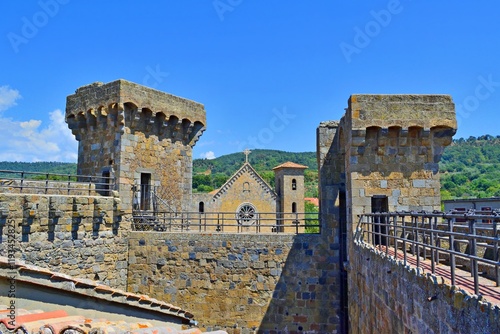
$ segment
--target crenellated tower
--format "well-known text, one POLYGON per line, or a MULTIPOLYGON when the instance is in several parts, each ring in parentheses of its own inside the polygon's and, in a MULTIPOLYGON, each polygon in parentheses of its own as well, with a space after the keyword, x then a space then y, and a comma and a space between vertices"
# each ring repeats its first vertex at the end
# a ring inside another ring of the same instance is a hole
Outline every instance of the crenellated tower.
POLYGON ((192 149, 206 127, 206 117, 204 105, 121 79, 105 84, 98 82, 78 88, 74 94, 67 97, 66 121, 79 143, 78 156, 78 175, 113 176, 124 208, 129 210, 133 205, 137 208, 150 211, 153 205, 163 205, 165 210, 185 210, 189 208, 191 197, 192 169, 192 149), (133 186, 137 191, 134 196, 132 192, 133 186))

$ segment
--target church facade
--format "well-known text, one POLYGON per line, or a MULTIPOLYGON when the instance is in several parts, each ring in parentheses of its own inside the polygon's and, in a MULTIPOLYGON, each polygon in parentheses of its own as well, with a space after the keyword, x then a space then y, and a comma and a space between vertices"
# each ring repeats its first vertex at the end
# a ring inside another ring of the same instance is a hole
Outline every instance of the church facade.
POLYGON ((227 224, 223 231, 232 231, 236 230, 245 231, 276 232, 283 232, 294 227, 293 223, 303 225, 304 199, 304 170, 308 167, 288 161, 274 168, 276 185, 275 190, 264 180, 247 160, 220 188, 208 193, 193 193, 193 211, 210 216, 213 222, 214 215, 218 215, 219 221, 223 220, 227 224))

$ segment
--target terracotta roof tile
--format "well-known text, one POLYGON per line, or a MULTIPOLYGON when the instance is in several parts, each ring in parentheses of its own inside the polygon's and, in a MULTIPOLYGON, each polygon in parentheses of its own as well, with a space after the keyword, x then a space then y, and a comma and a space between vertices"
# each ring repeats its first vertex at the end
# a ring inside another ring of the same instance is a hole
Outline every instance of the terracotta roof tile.
MULTIPOLYGON (((51 271, 45 268, 41 268, 33 265, 29 265, 20 260, 16 260, 15 265, 19 273, 17 280, 60 289, 72 291, 111 301, 163 312, 189 320, 195 317, 190 313, 166 302, 159 301, 146 295, 139 295, 106 286, 88 279, 77 278, 61 273, 51 271), (35 279, 40 280, 35 283, 35 279), (55 287, 54 284, 60 284, 55 287)), ((0 268, 10 268, 8 258, 0 256, 0 268)))
MULTIPOLYGON (((173 328, 166 326, 154 326, 147 321, 141 322, 111 321, 107 319, 101 318, 92 319, 81 316, 68 316, 65 311, 60 310, 48 312, 32 311, 23 310, 28 313, 16 316, 16 325, 12 326, 3 320, 11 318, 0 319, 2 330, 8 333, 15 333, 20 332, 38 334, 65 334, 70 333, 74 334, 79 333, 85 334, 94 333, 110 334, 115 333, 148 334, 201 334, 202 330, 195 328, 182 330, 173 328)), ((228 334, 224 331, 215 331, 213 332, 206 332, 206 334, 228 334)), ((6 305, 0 305, 0 315, 5 313, 6 305)))
POLYGON ((281 168, 295 168, 306 169, 309 167, 304 165, 303 165, 288 161, 273 168, 273 170, 281 168))
MULTIPOLYGON (((139 322, 112 321, 103 318, 97 319, 88 318, 78 315, 68 315, 66 311, 62 310, 47 312, 40 310, 31 311, 24 309, 17 309, 16 322, 15 327, 8 323, 11 319, 7 317, 10 313, 6 305, 0 305, 0 332, 14 333, 18 331, 43 334, 110 333, 131 333, 144 334, 149 333, 198 334, 202 332, 198 329, 180 330, 166 326, 154 326, 147 321, 139 322)), ((60 294, 65 294, 68 289, 82 295, 92 296, 98 300, 109 301, 156 312, 161 312, 176 316, 180 318, 189 320, 193 318, 193 314, 171 304, 143 295, 135 294, 116 289, 85 279, 80 279, 27 264, 21 261, 16 260, 15 266, 18 272, 16 280, 42 287, 49 287, 60 290, 60 294)), ((11 273, 11 267, 6 257, 0 257, 0 276, 4 275, 2 269, 8 268, 11 273)), ((223 331, 208 332, 206 333, 221 334, 228 334, 223 331)))
MULTIPOLYGON (((32 322, 37 322, 40 320, 45 320, 64 317, 69 316, 65 311, 60 310, 56 311, 39 313, 32 313, 20 316, 16 316, 15 322, 17 326, 23 326, 28 325, 32 322)), ((12 330, 17 328, 11 324, 9 316, 8 317, 0 319, 0 323, 4 324, 7 329, 12 330)))
POLYGON ((319 199, 317 198, 304 198, 304 200, 309 202, 315 205, 315 206, 319 206, 319 199))

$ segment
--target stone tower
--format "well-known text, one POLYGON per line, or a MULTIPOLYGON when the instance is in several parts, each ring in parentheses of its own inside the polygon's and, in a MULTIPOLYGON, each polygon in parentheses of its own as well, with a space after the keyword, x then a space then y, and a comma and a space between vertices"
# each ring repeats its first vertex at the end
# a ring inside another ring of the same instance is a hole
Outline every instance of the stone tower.
MULTIPOLYGON (((276 210, 278 214, 285 212, 289 215, 288 213, 301 213, 305 212, 304 203, 304 170, 309 167, 291 162, 286 162, 272 169, 275 174, 275 188, 277 195, 276 206, 276 210)), ((295 219, 295 217, 290 217, 291 219, 295 219)), ((288 222, 284 221, 285 225, 288 222)))
POLYGON ((107 176, 115 177, 116 182, 115 189, 119 192, 124 208, 131 211, 133 203, 138 209, 151 210, 153 205, 161 205, 160 210, 185 210, 189 208, 191 197, 192 171, 192 148, 205 129, 206 117, 204 105, 124 80, 118 80, 105 84, 98 82, 78 88, 74 94, 67 97, 66 114, 66 122, 79 143, 78 158, 78 175, 107 176), (139 190, 133 194, 132 188, 139 190))

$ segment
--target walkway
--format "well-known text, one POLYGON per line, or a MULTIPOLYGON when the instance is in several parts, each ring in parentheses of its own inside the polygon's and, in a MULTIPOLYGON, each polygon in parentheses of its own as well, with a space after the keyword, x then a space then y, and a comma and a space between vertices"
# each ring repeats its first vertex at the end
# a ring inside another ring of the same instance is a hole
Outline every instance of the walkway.
MULTIPOLYGON (((479 290, 481 295, 488 301, 500 307, 500 287, 496 287, 495 281, 484 277, 479 276, 479 290)), ((474 280, 470 272, 455 268, 455 282, 458 287, 474 295, 474 280)), ((435 270, 435 275, 440 276, 447 280, 451 285, 451 271, 449 265, 439 264, 436 263, 435 270)), ((431 263, 430 259, 424 259, 421 255, 420 260, 420 266, 425 272, 432 273, 431 263)), ((407 264, 415 268, 417 267, 417 257, 408 252, 407 253, 407 264)), ((402 251, 397 251, 397 259, 403 261, 404 257, 402 251)), ((394 248, 390 247, 389 246, 388 255, 394 258, 394 248)), ((377 249, 385 253, 386 251, 385 246, 379 245, 378 244, 377 249)))

